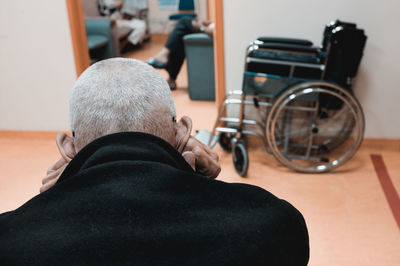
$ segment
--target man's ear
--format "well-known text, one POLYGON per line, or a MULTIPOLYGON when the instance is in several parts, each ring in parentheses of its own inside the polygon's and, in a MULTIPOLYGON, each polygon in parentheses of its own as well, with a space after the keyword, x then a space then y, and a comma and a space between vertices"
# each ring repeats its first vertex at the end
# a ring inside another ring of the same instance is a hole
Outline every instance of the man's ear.
POLYGON ((67 133, 61 132, 63 133, 59 133, 56 138, 56 142, 59 150, 63 158, 68 162, 70 162, 76 154, 76 150, 74 144, 74 139, 66 134, 67 133))
POLYGON ((181 153, 182 153, 190 137, 190 135, 192 128, 192 121, 189 117, 185 116, 184 115, 176 125, 175 144, 175 148, 181 153))

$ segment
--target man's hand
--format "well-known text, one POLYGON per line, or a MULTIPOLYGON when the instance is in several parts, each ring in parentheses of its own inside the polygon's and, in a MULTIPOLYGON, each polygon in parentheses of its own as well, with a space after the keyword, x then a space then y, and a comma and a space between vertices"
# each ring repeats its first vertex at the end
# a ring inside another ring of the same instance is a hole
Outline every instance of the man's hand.
POLYGON ((212 36, 213 36, 215 29, 215 25, 216 24, 213 23, 209 24, 206 28, 205 26, 204 32, 209 35, 212 36))
POLYGON ((214 31, 215 29, 215 25, 213 21, 209 20, 199 20, 201 21, 196 20, 192 20, 192 25, 194 30, 197 32, 202 30, 205 33, 211 36, 213 36, 214 31))
POLYGON ((218 162, 219 159, 217 154, 213 151, 207 146, 193 137, 191 135, 182 153, 182 155, 191 167, 197 172, 205 176, 212 178, 216 178, 220 172, 221 168, 218 162))
POLYGON ((204 26, 207 27, 214 22, 210 20, 203 20, 199 22, 204 26))

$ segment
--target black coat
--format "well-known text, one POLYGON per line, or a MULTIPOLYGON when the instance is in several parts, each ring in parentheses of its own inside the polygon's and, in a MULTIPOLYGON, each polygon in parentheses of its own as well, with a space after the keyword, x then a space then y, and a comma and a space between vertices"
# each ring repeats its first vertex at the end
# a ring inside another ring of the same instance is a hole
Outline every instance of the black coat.
POLYGON ((142 133, 130 132, 109 135, 95 140, 79 152, 66 168, 56 185, 47 191, 38 195, 17 209, 0 215, 0 265, 306 265, 309 257, 308 233, 303 217, 293 206, 258 187, 239 183, 233 184, 210 179, 195 173, 175 148, 158 137, 142 133))

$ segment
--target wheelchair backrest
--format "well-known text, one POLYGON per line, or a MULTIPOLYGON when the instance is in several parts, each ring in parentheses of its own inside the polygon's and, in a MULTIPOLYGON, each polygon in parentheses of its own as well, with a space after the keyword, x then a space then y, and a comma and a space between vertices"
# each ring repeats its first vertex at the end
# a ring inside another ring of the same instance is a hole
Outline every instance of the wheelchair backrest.
POLYGON ((337 27, 342 26, 342 27, 347 29, 356 28, 356 24, 354 23, 345 22, 338 20, 334 20, 327 24, 324 29, 323 36, 322 46, 322 50, 326 51, 329 42, 332 34, 332 30, 333 30, 337 27))
POLYGON ((350 89, 351 85, 351 79, 356 75, 363 53, 367 37, 362 29, 357 29, 355 23, 348 23, 337 21, 334 23, 328 24, 325 29, 322 50, 328 53, 326 71, 324 79, 338 83, 340 85, 350 89))

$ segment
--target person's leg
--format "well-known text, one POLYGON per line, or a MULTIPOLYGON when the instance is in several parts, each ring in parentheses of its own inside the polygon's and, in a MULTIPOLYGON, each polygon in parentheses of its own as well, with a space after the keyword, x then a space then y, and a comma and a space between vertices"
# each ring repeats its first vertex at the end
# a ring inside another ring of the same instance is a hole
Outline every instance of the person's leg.
POLYGON ((168 83, 171 89, 172 90, 176 89, 176 85, 175 81, 183 63, 185 58, 185 53, 183 45, 181 49, 173 50, 171 50, 169 54, 168 61, 165 68, 169 75, 168 83))
POLYGON ((150 60, 154 59, 157 63, 158 62, 160 66, 158 68, 164 68, 168 61, 169 53, 170 55, 170 50, 168 48, 164 47, 154 56, 154 57, 148 61, 151 65, 152 63, 152 61, 150 60), (163 67, 161 67, 162 64, 163 67))
POLYGON ((183 18, 178 21, 173 30, 170 34, 168 39, 165 45, 165 47, 171 51, 173 51, 179 49, 183 46, 183 37, 188 34, 193 33, 195 30, 193 26, 193 24, 192 19, 188 18, 183 18))
POLYGON ((192 25, 196 23, 191 21, 193 20, 186 18, 182 18, 184 19, 179 20, 170 34, 168 39, 165 45, 154 57, 155 60, 162 64, 166 64, 168 61, 169 55, 171 50, 175 50, 180 49, 181 45, 182 42, 183 44, 183 37, 187 34, 192 33, 194 30, 192 25))
POLYGON ((169 74, 170 78, 168 80, 171 89, 175 89, 176 87, 175 81, 178 74, 184 61, 185 57, 183 37, 188 34, 190 34, 199 31, 200 27, 200 23, 189 18, 184 18, 179 20, 170 34, 167 41, 165 45, 156 56, 148 61, 152 66, 160 68, 165 68, 169 74))
POLYGON ((190 19, 186 18, 180 20, 177 24, 174 29, 171 33, 164 47, 169 50, 168 59, 166 66, 166 69, 169 74, 170 78, 169 78, 168 82, 172 90, 176 87, 175 81, 180 70, 183 64, 185 57, 183 37, 188 34, 194 33, 196 30, 193 26, 194 22, 190 19))

